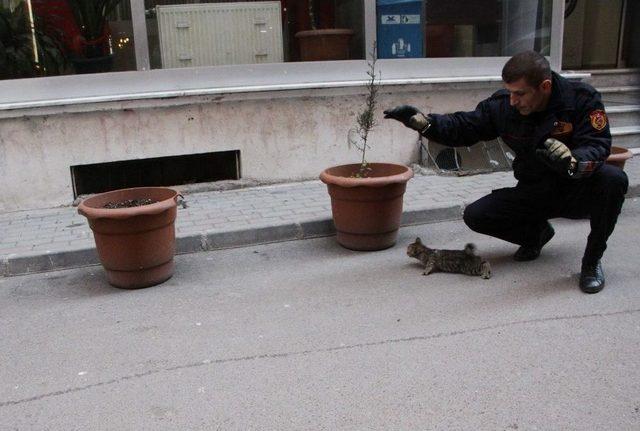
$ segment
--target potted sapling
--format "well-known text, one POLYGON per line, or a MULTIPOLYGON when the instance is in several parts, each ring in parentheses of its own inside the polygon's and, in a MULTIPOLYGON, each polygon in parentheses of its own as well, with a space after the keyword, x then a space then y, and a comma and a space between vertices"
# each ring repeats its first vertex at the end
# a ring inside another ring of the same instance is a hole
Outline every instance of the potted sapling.
POLYGON ((357 126, 349 132, 348 143, 362 154, 359 163, 335 166, 324 170, 320 175, 320 179, 327 185, 331 201, 333 219, 336 230, 338 243, 349 249, 358 250, 380 250, 388 248, 395 244, 402 216, 403 198, 407 183, 413 176, 413 171, 406 166, 392 163, 369 163, 366 159, 366 151, 370 146, 370 132, 376 125, 376 110, 380 77, 376 72, 377 57, 375 43, 368 66, 367 97, 363 108, 357 115, 357 126))

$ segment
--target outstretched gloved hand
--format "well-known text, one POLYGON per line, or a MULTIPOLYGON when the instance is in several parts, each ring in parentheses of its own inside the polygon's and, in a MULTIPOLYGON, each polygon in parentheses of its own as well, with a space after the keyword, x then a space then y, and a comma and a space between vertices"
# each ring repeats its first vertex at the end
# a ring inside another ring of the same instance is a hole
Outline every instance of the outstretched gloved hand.
POLYGON ((384 118, 390 118, 402 122, 405 126, 422 133, 428 129, 431 125, 431 120, 415 107, 408 105, 401 105, 384 111, 384 118))
POLYGON ((573 156, 570 149, 565 144, 558 140, 553 138, 548 138, 544 143, 544 149, 537 149, 536 154, 542 161, 553 169, 564 174, 572 175, 577 163, 576 159, 573 156))

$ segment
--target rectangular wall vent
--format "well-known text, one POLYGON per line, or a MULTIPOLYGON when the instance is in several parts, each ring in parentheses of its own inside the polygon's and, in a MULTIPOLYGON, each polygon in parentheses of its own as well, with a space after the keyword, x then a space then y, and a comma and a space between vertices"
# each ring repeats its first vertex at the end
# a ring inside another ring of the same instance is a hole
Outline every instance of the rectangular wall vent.
POLYGON ((240 161, 240 150, 227 151, 131 160, 71 166, 71 172, 74 194, 74 198, 79 195, 99 193, 123 188, 153 186, 172 186, 226 180, 236 180, 241 178, 240 161))
POLYGON ((280 1, 263 1, 257 2, 208 3, 164 6, 156 6, 162 67, 170 68, 283 62, 283 44, 281 10, 280 1))

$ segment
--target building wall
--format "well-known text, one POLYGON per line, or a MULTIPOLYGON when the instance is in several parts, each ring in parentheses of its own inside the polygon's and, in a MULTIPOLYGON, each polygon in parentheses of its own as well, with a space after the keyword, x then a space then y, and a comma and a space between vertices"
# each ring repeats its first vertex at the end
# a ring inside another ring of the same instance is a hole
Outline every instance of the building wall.
MULTIPOLYGON (((229 150, 241 150, 242 178, 266 182, 316 179, 323 168, 333 165, 358 162, 360 153, 347 145, 347 133, 355 124, 356 114, 365 101, 364 88, 335 88, 318 90, 302 90, 154 100, 71 106, 63 108, 43 108, 5 113, 0 123, 0 180, 3 185, 0 206, 4 211, 67 205, 74 201, 70 167, 75 165, 229 150)), ((482 82, 386 86, 381 89, 378 113, 379 125, 371 137, 372 148, 367 157, 370 162, 389 161, 408 164, 417 161, 417 134, 395 121, 382 119, 382 110, 400 104, 413 104, 427 113, 473 109, 478 102, 500 87, 500 81, 496 78, 482 82)))

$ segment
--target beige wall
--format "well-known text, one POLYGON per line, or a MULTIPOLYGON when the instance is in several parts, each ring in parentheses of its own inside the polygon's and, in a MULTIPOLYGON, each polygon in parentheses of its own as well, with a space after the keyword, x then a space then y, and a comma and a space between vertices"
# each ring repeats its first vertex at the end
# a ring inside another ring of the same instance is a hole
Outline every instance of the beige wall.
MULTIPOLYGON (((240 150, 243 178, 261 181, 284 181, 316 179, 321 170, 331 165, 358 162, 359 154, 347 146, 346 133, 355 123, 356 111, 364 101, 363 88, 346 89, 303 90, 245 95, 208 97, 151 101, 122 103, 99 107, 107 110, 88 112, 63 112, 41 116, 42 111, 32 111, 0 120, 0 180, 4 186, 0 198, 0 211, 67 205, 74 200, 69 166, 74 165, 228 150, 240 150)), ((381 92, 378 118, 380 125, 371 136, 373 148, 368 157, 369 161, 390 161, 408 164, 417 161, 416 134, 393 120, 382 120, 382 110, 402 103, 414 104, 427 112, 449 112, 462 109, 473 109, 479 100, 488 96, 501 85, 498 81, 472 83, 385 87, 381 92)), ((96 109, 96 107, 76 106, 63 111, 96 109)))

